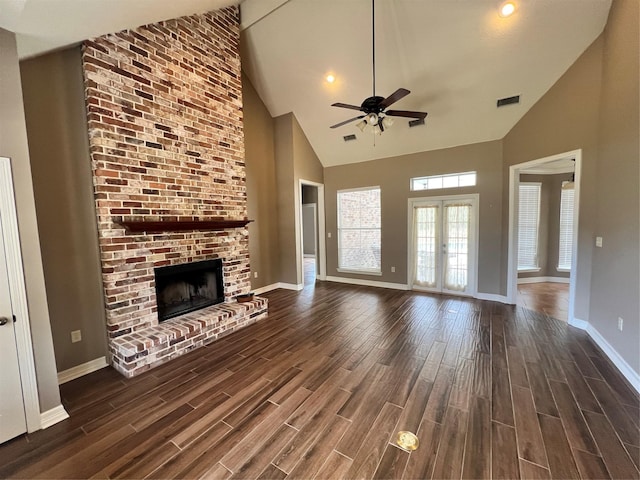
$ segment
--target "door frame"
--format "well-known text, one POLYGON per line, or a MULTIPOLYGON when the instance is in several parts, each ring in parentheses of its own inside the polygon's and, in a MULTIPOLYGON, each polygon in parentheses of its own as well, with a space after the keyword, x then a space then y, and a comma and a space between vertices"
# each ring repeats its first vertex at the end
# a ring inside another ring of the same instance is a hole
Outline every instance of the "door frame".
MULTIPOLYGON (((471 199, 473 204, 474 225, 472 227, 473 244, 470 250, 473 254, 472 271, 469 272, 469 288, 468 292, 454 292, 450 291, 442 292, 437 292, 449 295, 455 295, 477 297, 478 281, 479 224, 479 193, 471 194, 445 195, 420 197, 413 197, 408 199, 408 217, 407 230, 408 234, 407 277, 408 290, 413 290, 414 264, 414 238, 415 234, 414 230, 413 211, 415 205, 423 202, 446 201, 451 201, 471 199)), ((436 291, 429 289, 420 289, 420 291, 436 291)))
POLYGON ((578 249, 579 210, 581 171, 582 165, 582 149, 579 149, 509 166, 509 204, 508 241, 507 304, 517 304, 517 239, 518 227, 517 192, 520 183, 519 179, 521 170, 553 161, 572 158, 575 162, 574 173, 574 211, 572 241, 572 253, 569 294, 568 323, 574 322, 575 316, 576 284, 578 276, 578 265, 577 261, 578 249))
POLYGON ((26 289, 21 250, 11 166, 11 159, 4 157, 0 157, 0 219, 5 248, 10 289, 10 296, 13 313, 16 317, 15 330, 20 376, 22 384, 24 406, 28 433, 41 429, 41 421, 37 381, 30 326, 26 289))
POLYGON ((299 178, 295 194, 295 215, 296 259, 297 283, 300 290, 304 285, 304 274, 302 226, 302 185, 317 187, 318 191, 317 206, 317 237, 318 238, 316 279, 321 280, 326 280, 326 255, 325 212, 324 184, 299 178))

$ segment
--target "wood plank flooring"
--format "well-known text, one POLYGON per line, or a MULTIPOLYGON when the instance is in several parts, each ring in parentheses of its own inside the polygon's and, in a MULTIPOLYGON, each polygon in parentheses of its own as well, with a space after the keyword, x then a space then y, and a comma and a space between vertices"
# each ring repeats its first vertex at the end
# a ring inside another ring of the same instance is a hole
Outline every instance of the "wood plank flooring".
POLYGON ((567 322, 568 318, 569 296, 569 284, 553 282, 539 282, 541 283, 519 284, 517 288, 518 292, 517 297, 517 305, 537 312, 542 313, 559 320, 567 322))
POLYGON ((477 300, 319 282, 299 292, 279 290, 266 294, 270 302, 269 318, 128 381, 109 367, 63 385, 60 390, 70 418, 43 431, 26 435, 0 446, 0 478, 216 478, 269 479, 356 478, 405 479, 428 478, 640 478, 639 397, 584 332, 532 310, 477 300), (398 430, 416 432, 421 446, 411 453, 394 445, 398 430))

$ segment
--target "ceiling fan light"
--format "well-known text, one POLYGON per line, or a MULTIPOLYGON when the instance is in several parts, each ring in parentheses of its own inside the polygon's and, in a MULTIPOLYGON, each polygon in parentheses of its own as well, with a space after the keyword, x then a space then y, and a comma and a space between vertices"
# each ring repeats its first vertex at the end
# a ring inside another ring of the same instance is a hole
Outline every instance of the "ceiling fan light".
POLYGON ((360 129, 363 133, 368 124, 366 120, 362 120, 356 124, 356 127, 360 129))
POLYGON ((384 127, 384 128, 388 128, 392 126, 394 123, 394 119, 388 116, 386 116, 382 119, 382 123, 384 127))
POLYGON ((373 133, 376 135, 381 136, 382 131, 380 127, 376 124, 373 128, 373 133))
POLYGON ((367 115, 366 120, 369 125, 377 125, 378 121, 378 115, 375 113, 371 113, 367 115))

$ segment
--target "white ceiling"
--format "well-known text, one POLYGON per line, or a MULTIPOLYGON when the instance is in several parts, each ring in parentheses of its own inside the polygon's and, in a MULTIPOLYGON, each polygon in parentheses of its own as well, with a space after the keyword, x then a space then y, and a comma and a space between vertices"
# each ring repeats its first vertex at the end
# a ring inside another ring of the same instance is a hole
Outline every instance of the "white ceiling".
MULTIPOLYGON (((355 111, 330 107, 331 103, 340 102, 358 105, 372 94, 371 63, 371 0, 244 0, 241 5, 243 32, 243 67, 273 117, 293 111, 324 166, 369 160, 502 138, 603 30, 612 0, 517 0, 519 10, 507 20, 496 15, 500 0, 376 0, 376 31, 377 95, 386 96, 402 86, 413 93, 393 105, 394 109, 429 111, 425 126, 408 129, 407 119, 397 118, 394 125, 374 140, 371 134, 359 132, 354 123, 334 130, 328 126, 358 115, 355 111), (496 99, 521 94, 521 104, 496 109, 496 99), (335 73, 337 80, 332 86, 323 80, 327 73, 335 73), (356 133, 357 141, 345 143, 342 136, 356 133)), ((19 55, 24 58, 79 42, 84 39, 163 20, 238 4, 239 0, 0 0, 0 27, 17 33, 19 55)))
POLYGON ((557 80, 603 30, 611 4, 610 0, 519 0, 517 13, 507 19, 497 16, 498 0, 376 0, 376 94, 385 97, 401 86, 413 93, 393 105, 394 109, 428 111, 426 125, 409 129, 406 119, 397 118, 394 125, 374 141, 372 133, 360 133, 353 123, 334 130, 328 126, 358 115, 356 111, 330 107, 334 101, 358 105, 372 94, 371 0, 268 0, 280 7, 260 19, 254 10, 266 0, 245 0, 240 7, 246 24, 244 12, 250 10, 252 24, 243 31, 243 67, 273 117, 293 111, 324 166, 356 162, 503 138, 514 125, 557 80), (496 109, 496 99, 521 94, 521 104, 496 109), (336 74, 337 80, 332 86, 323 81, 328 72, 336 74), (343 135, 357 134, 357 141, 344 142, 343 135))

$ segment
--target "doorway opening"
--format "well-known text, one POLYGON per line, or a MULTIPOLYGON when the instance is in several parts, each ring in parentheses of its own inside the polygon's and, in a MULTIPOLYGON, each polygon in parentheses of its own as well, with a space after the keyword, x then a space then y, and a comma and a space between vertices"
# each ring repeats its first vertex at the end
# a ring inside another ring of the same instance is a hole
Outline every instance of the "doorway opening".
POLYGON ((507 301, 567 322, 573 321, 575 309, 577 238, 578 232, 581 149, 511 166, 509 185, 509 237, 507 301))
POLYGON ((324 186, 318 183, 304 180, 300 180, 297 222, 297 234, 298 238, 297 245, 298 283, 300 288, 313 286, 317 280, 324 280, 326 259, 324 233, 325 228, 324 221, 324 186))

